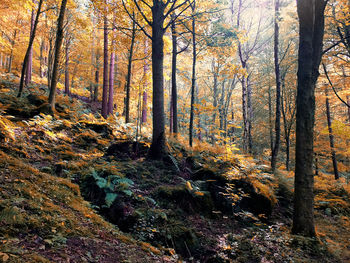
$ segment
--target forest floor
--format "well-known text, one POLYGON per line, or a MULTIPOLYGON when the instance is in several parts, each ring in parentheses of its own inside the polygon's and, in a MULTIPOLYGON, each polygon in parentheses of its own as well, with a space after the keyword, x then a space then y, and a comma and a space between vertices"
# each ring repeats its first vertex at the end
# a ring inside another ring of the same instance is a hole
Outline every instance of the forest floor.
POLYGON ((336 183, 329 174, 322 173, 315 179, 315 210, 318 238, 312 239, 290 235, 292 209, 293 173, 281 170, 276 175, 272 175, 265 161, 233 153, 228 147, 212 146, 201 142, 190 150, 182 137, 169 138, 167 145, 169 153, 162 161, 151 161, 147 159, 150 133, 147 127, 142 131, 143 136, 139 142, 135 142, 136 127, 111 116, 107 121, 95 115, 87 103, 59 94, 57 98, 56 110, 53 114, 45 103, 47 95, 35 85, 20 98, 16 99, 16 84, 7 80, 0 80, 0 262, 213 262, 350 262, 350 185, 342 179, 336 183))

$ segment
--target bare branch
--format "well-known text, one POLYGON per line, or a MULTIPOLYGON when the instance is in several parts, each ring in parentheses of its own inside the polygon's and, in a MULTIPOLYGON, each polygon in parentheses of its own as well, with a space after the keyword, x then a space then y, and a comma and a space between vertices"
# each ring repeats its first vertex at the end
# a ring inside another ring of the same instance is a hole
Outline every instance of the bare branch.
POLYGON ((324 63, 322 63, 323 68, 327 79, 331 87, 338 99, 342 102, 349 108, 350 108, 350 105, 343 100, 338 94, 335 89, 331 80, 328 74, 326 67, 324 63))
POLYGON ((122 0, 122 3, 124 8, 128 15, 136 24, 145 35, 151 39, 152 39, 152 35, 151 37, 150 34, 148 34, 144 27, 143 28, 132 14, 131 15, 125 4, 124 0, 122 0))
MULTIPOLYGON (((144 20, 151 26, 152 26, 152 22, 148 20, 144 13, 142 11, 138 3, 137 4, 137 0, 133 0, 133 1, 135 4, 138 10, 141 14, 144 20)), ((124 2, 124 1, 125 0, 121 1, 124 2)))

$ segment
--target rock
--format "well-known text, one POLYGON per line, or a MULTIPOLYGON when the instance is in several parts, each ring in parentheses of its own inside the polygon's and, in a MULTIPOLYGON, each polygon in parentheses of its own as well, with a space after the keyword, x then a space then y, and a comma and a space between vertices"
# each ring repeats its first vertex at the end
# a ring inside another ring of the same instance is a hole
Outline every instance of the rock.
POLYGON ((40 114, 41 113, 48 115, 52 115, 53 117, 54 113, 52 109, 50 104, 49 103, 45 103, 39 106, 35 109, 33 110, 31 114, 32 116, 33 117, 40 114))
POLYGON ((95 132, 100 134, 104 137, 108 137, 113 134, 113 131, 111 127, 106 123, 93 123, 85 122, 85 126, 89 129, 94 131, 95 132))
MULTIPOLYGON (((156 191, 156 195, 163 199, 165 199, 179 206, 183 210, 191 213, 193 212, 197 212, 201 214, 207 215, 211 215, 212 211, 215 210, 213 200, 210 192, 199 189, 195 189, 189 190, 186 184, 182 184, 174 186, 160 186, 156 191)), ((192 184, 195 185, 195 183, 192 184)))
POLYGON ((30 104, 37 106, 39 106, 45 103, 46 101, 44 97, 42 96, 38 96, 33 94, 29 94, 26 98, 30 104))
POLYGON ((170 245, 173 241, 175 248, 176 252, 184 256, 189 257, 190 257, 197 252, 196 251, 200 246, 199 240, 196 234, 193 230, 193 229, 180 225, 176 224, 174 225, 168 229, 168 235, 167 237, 169 240, 170 245))
POLYGON ((118 158, 133 158, 137 157, 146 156, 147 153, 149 148, 147 145, 141 142, 123 141, 119 142, 117 142, 109 146, 109 147, 106 152, 106 156, 114 156, 118 158))
POLYGON ((256 215, 264 214, 267 216, 271 215, 274 204, 272 200, 262 194, 257 193, 252 183, 242 179, 234 179, 230 180, 223 176, 218 174, 211 170, 202 168, 192 175, 192 179, 207 181, 207 189, 211 194, 214 204, 214 206, 224 213, 228 214, 232 214, 232 212, 237 212, 242 210, 251 212, 256 215), (237 195, 241 198, 235 202, 230 198, 232 194, 237 195))

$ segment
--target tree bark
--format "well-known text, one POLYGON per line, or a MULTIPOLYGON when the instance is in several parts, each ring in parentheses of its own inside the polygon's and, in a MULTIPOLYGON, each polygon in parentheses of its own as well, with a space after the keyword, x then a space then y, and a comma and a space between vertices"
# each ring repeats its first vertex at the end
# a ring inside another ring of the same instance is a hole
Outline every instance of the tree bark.
MULTIPOLYGON (((29 56, 29 60, 27 66, 25 82, 25 85, 28 85, 31 81, 32 76, 32 72, 33 54, 33 45, 30 50, 29 56)), ((34 10, 32 10, 31 15, 31 19, 30 26, 31 24, 30 30, 30 34, 34 33, 33 32, 34 24, 34 10)), ((9 62, 12 64, 12 61, 9 62)))
POLYGON ((45 62, 44 63, 44 58, 45 42, 43 38, 42 39, 40 45, 40 59, 39 57, 40 62, 40 66, 39 70, 40 78, 43 78, 45 74, 44 75, 44 71, 43 69, 45 62))
POLYGON ((100 38, 97 38, 96 56, 95 57, 96 68, 95 73, 95 81, 94 90, 93 101, 97 102, 98 100, 99 89, 100 73, 100 49, 99 51, 100 43, 100 38))
POLYGON ((164 42, 163 38, 164 34, 164 18, 165 4, 161 1, 154 1, 154 4, 152 8, 152 16, 153 20, 152 25, 152 68, 153 90, 153 106, 152 110, 153 114, 153 124, 152 143, 149 152, 149 157, 152 159, 163 159, 165 152, 165 128, 164 105, 164 76, 163 72, 164 52, 164 42))
POLYGON ((192 148, 193 142, 193 138, 194 118, 194 109, 195 97, 196 77, 196 62, 197 58, 196 43, 196 33, 195 12, 196 4, 195 0, 193 0, 193 1, 191 5, 192 11, 192 46, 193 50, 192 73, 191 95, 190 115, 189 136, 189 144, 192 148))
MULTIPOLYGON (((143 95, 142 102, 142 117, 141 123, 143 124, 147 122, 147 88, 148 84, 147 73, 149 69, 149 66, 147 61, 145 58, 144 65, 144 74, 145 78, 143 95)), ((146 39, 145 41, 145 55, 147 55, 148 51, 148 47, 147 43, 148 43, 146 39)))
POLYGON ((28 64, 29 57, 30 55, 30 51, 32 47, 34 40, 37 27, 39 21, 39 17, 41 13, 41 11, 43 0, 40 0, 38 5, 38 9, 35 20, 33 29, 31 34, 30 35, 30 39, 29 43, 24 59, 22 67, 21 76, 18 94, 17 97, 21 97, 23 90, 24 84, 24 80, 28 64))
MULTIPOLYGON (((17 33, 17 29, 14 30, 13 39, 9 42, 11 42, 11 51, 9 59, 9 63, 7 71, 9 73, 11 73, 12 69, 13 59, 13 55, 14 49, 16 42, 17 33)), ((32 34, 32 30, 31 28, 31 32, 32 34)))
POLYGON ((273 131, 272 114, 272 101, 271 88, 269 85, 268 90, 268 100, 269 118, 269 128, 270 146, 271 153, 272 155, 274 144, 273 135, 273 131))
POLYGON ((66 55, 65 62, 65 89, 64 93, 68 95, 70 95, 69 78, 69 43, 68 28, 67 30, 65 44, 65 57, 66 55))
MULTIPOLYGON (((103 51, 104 57, 103 78, 103 82, 102 101, 102 115, 105 119, 107 118, 108 96, 109 85, 108 76, 108 50, 108 26, 107 15, 106 13, 104 16, 104 53, 103 51)), ((107 13, 107 10, 105 10, 106 12, 107 13)))
POLYGON ((330 109, 330 105, 327 90, 326 91, 326 109, 327 121, 329 136, 329 138, 331 153, 333 168, 335 180, 338 180, 339 178, 338 168, 337 163, 335 150, 334 141, 334 137, 332 129, 332 123, 330 109))
POLYGON ((55 104, 56 88, 58 80, 58 71, 60 56, 60 52, 63 39, 63 25, 65 13, 66 8, 67 0, 62 0, 60 11, 57 24, 57 30, 55 48, 54 64, 53 65, 52 80, 50 88, 49 101, 50 105, 53 110, 55 109, 55 104))
MULTIPOLYGON (((129 52, 128 63, 128 68, 126 84, 126 91, 125 110, 125 122, 128 123, 130 122, 130 89, 132 70, 133 54, 134 50, 134 46, 136 34, 136 24, 134 18, 132 21, 132 32, 130 48, 129 52)), ((135 16, 133 12, 133 16, 135 19, 135 16)))
POLYGON ((113 38, 112 42, 110 63, 109 80, 109 88, 108 107, 108 115, 111 114, 113 114, 114 104, 113 100, 114 98, 114 85, 115 67, 115 50, 114 52, 115 41, 114 36, 115 38, 115 30, 113 30, 113 34, 112 38, 113 38))
MULTIPOLYGON (((177 105, 177 82, 176 78, 177 64, 177 37, 176 26, 175 21, 173 21, 171 26, 172 38, 172 77, 171 82, 172 80, 171 101, 172 123, 172 127, 171 132, 172 132, 176 135, 178 132, 178 126, 177 105)), ((174 18, 174 15, 171 17, 174 18)))
POLYGON ((327 2, 320 0, 311 1, 307 0, 297 0, 297 8, 299 20, 299 41, 297 93, 296 140, 296 154, 294 192, 294 208, 292 233, 311 237, 316 236, 314 222, 314 197, 313 188, 314 184, 313 165, 313 142, 314 134, 313 134, 315 114, 315 87, 319 74, 318 70, 322 54, 324 30, 324 10, 327 2))
POLYGON ((275 67, 276 89, 276 102, 275 125, 275 141, 272 153, 271 160, 271 167, 273 172, 275 171, 277 162, 278 155, 280 144, 280 124, 281 112, 280 108, 281 86, 280 76, 279 59, 279 27, 278 22, 279 16, 278 18, 279 6, 279 0, 275 0, 275 14, 274 37, 274 63, 275 67))

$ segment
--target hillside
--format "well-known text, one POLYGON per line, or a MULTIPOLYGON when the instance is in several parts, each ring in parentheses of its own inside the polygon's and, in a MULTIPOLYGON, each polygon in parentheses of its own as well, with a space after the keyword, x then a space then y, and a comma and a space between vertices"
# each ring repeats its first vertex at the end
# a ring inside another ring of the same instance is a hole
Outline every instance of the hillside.
POLYGON ((2 80, 0 87, 0 181, 0 259, 4 262, 234 262, 350 262, 350 235, 350 186, 343 180, 330 184, 331 175, 321 173, 316 179, 316 221, 318 236, 316 240, 290 235, 292 208, 292 194, 293 174, 280 170, 277 177, 272 175, 266 162, 234 153, 235 149, 198 142, 192 149, 184 145, 183 138, 169 138, 167 145, 169 153, 162 161, 147 160, 147 152, 150 144, 146 127, 140 141, 135 141, 136 128, 132 125, 126 125, 113 116, 105 120, 93 111, 85 102, 62 95, 58 95, 55 113, 51 112, 45 104, 47 93, 36 85, 20 99, 15 98, 15 83, 2 80))

